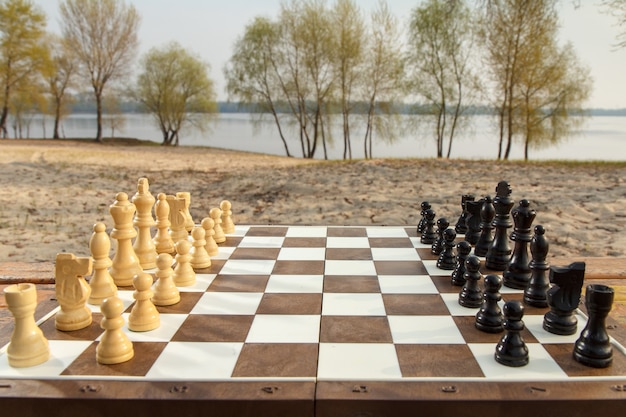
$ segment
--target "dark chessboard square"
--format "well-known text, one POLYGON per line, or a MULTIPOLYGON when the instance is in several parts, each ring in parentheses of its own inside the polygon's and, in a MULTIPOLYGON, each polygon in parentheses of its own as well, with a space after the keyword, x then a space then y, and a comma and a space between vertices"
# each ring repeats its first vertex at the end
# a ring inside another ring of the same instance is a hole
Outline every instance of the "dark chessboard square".
POLYGON ((254 317, 251 315, 203 315, 193 314, 188 316, 173 337, 172 341, 191 342, 244 342, 247 336, 254 317))
POLYGON ((145 376, 152 366, 167 344, 166 342, 133 342, 134 357, 128 361, 119 364, 111 365, 107 365, 99 364, 96 359, 96 349, 98 342, 94 342, 63 371, 61 375, 78 375, 82 376, 86 375, 111 376, 145 376))
POLYGON ((321 320, 320 343, 392 343, 393 341, 387 317, 361 316, 322 316, 321 320))
POLYGON ((293 294, 287 293, 266 293, 264 294, 257 310, 257 314, 281 314, 304 315, 321 315, 322 293, 297 293, 293 294))
POLYGON ((421 344, 417 345, 409 344, 398 344, 395 346, 403 378, 404 377, 449 377, 453 376, 462 377, 484 377, 479 365, 467 345, 463 344, 439 344, 431 345, 421 344))
POLYGON ((336 276, 330 275, 324 277, 323 291, 330 293, 380 293, 380 287, 379 282, 376 276, 336 276))
POLYGON ((449 312, 444 302, 439 294, 382 294, 386 312, 389 315, 449 315, 449 312))
POLYGON ((198 301, 201 297, 203 293, 197 292, 180 292, 180 300, 178 303, 168 306, 157 306, 157 310, 162 314, 189 314, 198 301))
POLYGON ((574 343, 564 343, 562 344, 544 344, 542 345, 548 352, 561 368, 570 377, 581 377, 586 376, 595 377, 618 376, 623 377, 626 373, 626 357, 618 352, 614 348, 613 360, 610 366, 605 368, 595 368, 584 365, 578 362, 573 357, 574 343))
POLYGON ((327 232, 327 237, 367 237, 367 230, 362 227, 350 228, 352 227, 328 227, 327 232))
POLYGON ((383 248, 413 248, 413 244, 409 238, 369 238, 370 247, 383 248))
POLYGON ((51 340, 94 340, 100 336, 104 331, 100 326, 100 322, 103 316, 99 313, 92 313, 92 323, 85 328, 72 331, 61 331, 56 329, 54 316, 40 325, 40 327, 46 339, 51 340))
POLYGON ((419 255, 422 260, 438 260, 438 255, 432 253, 430 248, 418 248, 417 251, 419 255))
POLYGON ((246 234, 246 236, 255 236, 276 237, 284 237, 288 231, 288 227, 271 227, 251 227, 246 234))
POLYGON ((446 276, 442 275, 443 276, 430 276, 433 283, 437 289, 439 293, 458 293, 462 290, 462 286, 456 286, 451 283, 451 274, 446 276))
POLYGON ((419 237, 417 230, 417 224, 415 227, 405 228, 405 230, 408 236, 411 237, 419 237))
MULTIPOLYGON (((475 316, 454 316, 453 318, 466 343, 491 343, 497 344, 505 333, 504 332, 498 333, 489 333, 478 330, 475 326, 475 316)), ((525 328, 520 334, 526 343, 538 343, 537 339, 532 334, 529 330, 525 328)))
POLYGON ((322 275, 324 272, 324 261, 305 261, 287 260, 283 261, 277 260, 272 273, 279 275, 322 275))
POLYGON ((286 237, 283 242, 282 247, 326 247, 326 238, 322 237, 286 237))
POLYGON ((277 259, 280 248, 236 248, 228 259, 236 259, 259 260, 273 260, 277 259))
POLYGON ((237 247, 243 238, 240 236, 226 236, 226 241, 219 244, 217 245, 220 247, 237 247))
POLYGON ((223 292, 264 292, 269 276, 267 275, 217 275, 206 291, 223 292))
POLYGON ((372 256, 371 249, 367 248, 326 248, 326 259, 331 260, 372 260, 372 256))
POLYGON ((427 271, 421 261, 374 261, 376 271, 378 275, 428 275, 427 271))
POLYGON ((514 301, 514 300, 522 302, 524 309, 524 316, 533 315, 544 315, 551 309, 548 307, 542 308, 538 307, 534 307, 527 304, 523 303, 524 294, 520 292, 518 293, 508 293, 502 294, 502 298, 503 302, 510 301, 514 301))
POLYGON ((232 375, 234 377, 315 377, 317 368, 318 344, 288 343, 260 343, 258 344, 245 344, 242 349, 232 375))
POLYGON ((222 259, 216 260, 212 259, 211 261, 211 265, 209 268, 205 268, 197 271, 198 273, 209 274, 219 274, 222 268, 226 262, 226 260, 222 259))

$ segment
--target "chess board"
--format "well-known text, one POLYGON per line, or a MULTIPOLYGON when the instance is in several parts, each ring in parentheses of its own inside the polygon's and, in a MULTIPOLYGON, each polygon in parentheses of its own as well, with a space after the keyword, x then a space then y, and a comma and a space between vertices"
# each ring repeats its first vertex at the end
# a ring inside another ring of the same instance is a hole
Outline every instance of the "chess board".
MULTIPOLYGON (((0 407, 18 412, 42 410, 52 416, 59 399, 71 399, 76 415, 95 409, 105 413, 157 413, 210 410, 218 415, 387 415, 393 405, 393 415, 414 415, 417 411, 459 415, 470 414, 497 415, 506 409, 507 415, 553 415, 554 410, 574 413, 618 410, 626 407, 626 349, 615 339, 613 365, 602 370, 581 365, 572 358, 573 345, 579 334, 564 337, 551 334, 541 328, 546 309, 525 307, 523 336, 530 353, 530 364, 518 368, 503 366, 494 360, 495 347, 502 334, 483 333, 474 327, 475 310, 458 305, 459 287, 451 285, 450 272, 438 269, 429 245, 421 244, 414 227, 237 226, 235 233, 227 236, 210 268, 197 272, 195 286, 180 287, 181 302, 168 307, 159 307, 161 327, 149 332, 134 332, 124 329, 135 347, 134 359, 118 365, 97 364, 95 349, 101 335, 99 307, 93 306, 93 325, 72 333, 54 329, 54 310, 39 323, 51 346, 51 359, 42 365, 19 369, 9 367, 5 347, 0 350, 0 407)), ((127 320, 133 301, 133 288, 120 288, 118 294, 125 304, 127 320)), ((502 287, 503 301, 522 299, 523 292, 502 287)), ((577 313, 579 331, 585 326, 586 318, 582 311, 577 313)))

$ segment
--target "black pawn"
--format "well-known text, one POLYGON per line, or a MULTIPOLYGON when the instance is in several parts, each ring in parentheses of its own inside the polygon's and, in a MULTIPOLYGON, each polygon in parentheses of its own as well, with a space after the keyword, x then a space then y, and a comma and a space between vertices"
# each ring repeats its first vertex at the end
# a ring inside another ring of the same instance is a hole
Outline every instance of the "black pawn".
POLYGON ((606 330, 606 318, 612 307, 614 296, 614 290, 610 287, 599 284, 594 284, 586 286, 585 303, 589 317, 586 325, 575 344, 573 355, 576 361, 588 366, 599 368, 609 367, 612 361, 612 348, 609 337, 606 330))
POLYGON ((528 287, 531 276, 531 271, 529 265, 530 262, 528 250, 528 245, 532 239, 532 222, 534 221, 536 214, 535 210, 531 209, 529 201, 523 198, 515 209, 511 213, 515 225, 514 230, 510 237, 514 242, 514 247, 510 261, 506 269, 503 274, 503 284, 509 288, 520 289, 524 290, 528 287))
POLYGON ((467 201, 474 201, 475 196, 470 194, 464 194, 461 198, 461 203, 462 211, 457 222, 455 226, 455 230, 457 234, 462 234, 466 233, 467 229, 466 220, 467 217, 466 204, 467 201))
POLYGON ((435 219, 436 213, 431 209, 427 209, 425 213, 425 221, 420 240, 421 244, 433 244, 437 238, 437 234, 434 228, 435 223, 435 219))
POLYGON ((529 364, 529 354, 528 349, 520 333, 524 328, 523 318, 524 308, 520 301, 515 300, 506 302, 503 309, 504 318, 504 322, 503 326, 506 332, 496 346, 495 359, 498 363, 512 367, 520 367, 529 364))
POLYGON ((422 233, 424 228, 426 219, 425 220, 426 211, 432 207, 428 201, 423 201, 421 204, 421 211, 420 213, 421 217, 419 222, 417 226, 417 231, 418 235, 422 233))
POLYGON ((490 333, 498 333, 503 331, 503 315, 498 303, 501 299, 500 291, 502 284, 501 278, 497 275, 490 274, 484 277, 484 287, 483 302, 479 311, 476 315, 475 325, 479 330, 490 333))
POLYGON ((549 281, 547 272, 549 269, 549 263, 546 261, 549 248, 549 244, 545 236, 545 229, 541 224, 534 227, 534 235, 530 244, 530 248, 532 259, 529 264, 531 271, 531 276, 528 287, 525 290, 523 299, 525 304, 536 307, 543 308, 548 306, 547 293, 549 286, 549 281))
POLYGON ((570 335, 576 333, 577 327, 577 319, 575 315, 575 311, 578 307, 580 300, 584 278, 585 268, 585 262, 575 262, 566 267, 556 267, 554 266, 550 268, 550 282, 554 285, 547 291, 548 303, 550 310, 544 315, 543 328, 550 333, 561 335, 570 335))
POLYGON ((485 257, 490 246, 493 240, 493 228, 492 223, 495 216, 495 210, 491 196, 486 196, 483 200, 483 204, 481 208, 480 215, 481 220, 480 227, 480 236, 474 247, 474 253, 476 256, 485 257))
POLYGON ((479 282, 482 277, 481 273, 479 272, 480 264, 479 258, 473 255, 468 255, 466 262, 466 270, 464 277, 466 281, 461 291, 460 290, 458 302, 461 306, 469 308, 479 308, 482 304, 483 294, 479 284, 479 282))
POLYGON ((449 227, 449 221, 444 217, 438 219, 436 223, 437 227, 436 231, 437 237, 435 241, 431 247, 431 253, 437 255, 438 255, 443 251, 444 247, 444 239, 443 234, 445 230, 449 227))
POLYGON ((451 275, 451 281, 452 285, 459 286, 463 286, 466 281, 464 276, 466 271, 465 267, 467 258, 470 254, 471 250, 471 245, 467 241, 463 240, 457 244, 457 253, 456 258, 455 267, 451 275))
POLYGON ((456 233, 454 229, 448 227, 443 233, 444 247, 439 256, 437 263, 437 267, 444 270, 454 270, 456 265, 456 258, 454 252, 456 233))
POLYGON ((481 232, 480 227, 481 220, 480 215, 481 209, 484 201, 485 200, 481 199, 477 201, 466 201, 466 209, 468 214, 466 221, 467 228, 464 239, 470 243, 471 245, 475 245, 478 241, 481 232))
POLYGON ((513 226, 510 217, 510 212, 514 204, 510 196, 511 190, 509 183, 505 181, 500 181, 496 188, 496 196, 494 199, 495 217, 493 223, 495 230, 494 238, 486 256, 486 268, 496 271, 504 271, 508 265, 511 255, 511 249, 509 243, 507 230, 513 226))

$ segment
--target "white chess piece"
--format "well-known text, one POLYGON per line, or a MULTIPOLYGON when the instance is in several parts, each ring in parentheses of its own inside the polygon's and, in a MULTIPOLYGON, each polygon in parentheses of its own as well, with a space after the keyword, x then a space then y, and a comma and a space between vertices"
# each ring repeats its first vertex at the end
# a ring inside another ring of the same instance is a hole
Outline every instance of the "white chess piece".
POLYGON ((221 218, 221 209, 216 207, 210 210, 209 215, 214 221, 214 232, 215 230, 214 239, 217 244, 225 242, 226 238, 223 230, 221 226, 222 221, 221 218))
POLYGON ((180 301, 180 293, 173 280, 173 271, 172 267, 173 259, 171 255, 164 253, 157 256, 157 267, 158 269, 156 273, 157 281, 154 287, 154 293, 152 297, 152 302, 158 306, 166 306, 175 304, 180 301))
POLYGON ((235 225, 232 219, 232 206, 229 200, 223 200, 220 204, 220 208, 222 211, 221 220, 222 218, 222 228, 225 234, 231 234, 235 232, 235 225))
POLYGON ((175 250, 174 243, 169 233, 170 221, 169 219, 170 209, 166 194, 160 193, 157 197, 158 200, 155 206, 156 222, 157 231, 153 241, 158 254, 163 253, 174 254, 175 250))
POLYGON ((92 270, 93 261, 91 257, 83 257, 79 258, 70 253, 61 253, 56 255, 55 276, 55 287, 56 297, 60 306, 60 310, 55 316, 55 326, 58 330, 65 331, 72 331, 84 328, 90 325, 92 321, 92 317, 91 310, 85 305, 91 293, 91 288, 84 278, 85 275, 91 274, 92 270))
POLYGON ((117 296, 113 296, 104 300, 100 306, 101 311, 103 315, 100 325, 104 331, 96 348, 96 359, 98 363, 110 365, 125 362, 133 358, 134 354, 133 344, 132 343, 122 329, 124 325, 124 319, 122 315, 124 308, 123 302, 117 296))
POLYGON ((151 300, 153 293, 151 289, 153 282, 152 274, 142 272, 134 277, 133 284, 136 289, 132 296, 136 301, 129 316, 128 323, 128 330, 140 332, 152 330, 158 328, 160 324, 160 317, 157 309, 151 300))
POLYGON ((155 221, 152 215, 152 208, 156 201, 153 195, 149 191, 149 185, 147 177, 138 179, 137 192, 132 198, 132 202, 136 207, 136 214, 133 223, 137 228, 138 234, 133 246, 140 264, 143 269, 152 269, 156 267, 156 260, 157 252, 151 234, 151 228, 155 225, 155 221))
POLYGON ((93 260, 93 274, 90 280, 91 294, 87 303, 94 305, 100 305, 104 299, 117 295, 117 288, 109 272, 109 268, 112 264, 110 253, 111 244, 110 239, 106 231, 106 227, 104 223, 98 222, 93 227, 93 233, 90 239, 90 249, 93 260))
POLYGON ((205 247, 206 243, 205 234, 205 229, 201 226, 194 227, 192 232, 193 242, 193 250, 190 262, 193 269, 203 269, 211 267, 211 259, 205 247))
POLYGON ((136 210, 135 205, 130 202, 126 193, 121 192, 116 195, 116 201, 111 205, 109 209, 114 221, 114 226, 110 237, 117 240, 117 250, 114 256, 112 266, 110 272, 117 286, 131 286, 135 275, 143 272, 132 245, 132 239, 137 236, 137 232, 133 226, 132 220, 136 210))
POLYGON ((209 256, 216 256, 219 252, 219 248, 214 238, 215 233, 214 226, 215 223, 211 217, 206 217, 202 220, 201 225, 205 230, 205 237, 206 243, 205 248, 209 256))
POLYGON ((189 254, 191 246, 190 242, 186 240, 182 240, 176 243, 176 248, 177 254, 175 258, 177 263, 175 268, 173 277, 176 285, 180 287, 193 286, 196 281, 196 275, 190 263, 191 259, 191 255, 189 254))

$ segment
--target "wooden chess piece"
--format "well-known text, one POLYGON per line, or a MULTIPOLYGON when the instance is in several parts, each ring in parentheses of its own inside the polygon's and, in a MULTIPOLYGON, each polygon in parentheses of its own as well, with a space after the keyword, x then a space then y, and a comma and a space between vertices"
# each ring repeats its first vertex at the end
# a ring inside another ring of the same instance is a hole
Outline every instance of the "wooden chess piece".
POLYGON ((106 231, 106 227, 104 223, 98 222, 93 227, 93 233, 90 239, 90 250, 93 260, 93 273, 89 283, 91 289, 91 293, 87 303, 94 305, 100 305, 104 299, 117 295, 117 288, 110 274, 109 269, 112 264, 110 253, 111 244, 110 239, 106 231))
POLYGON ((454 253, 455 242, 456 236, 456 231, 452 228, 447 228, 443 233, 443 249, 440 254, 437 261, 437 267, 444 270, 454 270, 456 265, 456 257, 454 253))
POLYGON ((209 256, 216 256, 219 252, 219 248, 214 238, 215 233, 214 226, 215 223, 211 217, 206 217, 202 220, 201 225, 205 230, 205 237, 206 243, 205 248, 209 256))
POLYGON ((466 223, 467 229, 465 233, 464 240, 468 241, 471 245, 475 245, 478 241, 480 236, 481 210, 484 203, 484 198, 476 201, 466 201, 466 208, 467 214, 466 223))
POLYGON ((155 221, 152 215, 152 209, 156 200, 153 195, 149 192, 149 185, 147 177, 138 179, 137 192, 133 197, 131 201, 136 207, 136 214, 133 223, 137 228, 138 234, 133 246, 142 269, 152 269, 156 267, 156 260, 157 252, 151 234, 151 228, 155 225, 155 221))
POLYGON ((461 206, 462 210, 458 220, 455 226, 455 231, 459 234, 465 234, 467 230, 466 220, 468 214, 466 208, 466 201, 474 201, 475 196, 471 194, 465 194, 461 196, 461 206))
POLYGON ((166 194, 160 193, 157 197, 158 200, 155 206, 156 222, 157 231, 153 241, 157 254, 163 253, 174 254, 175 250, 174 243, 169 233, 170 222, 169 217, 170 213, 170 209, 166 194))
POLYGON ((14 317, 14 327, 7 350, 7 357, 9 365, 16 368, 21 368, 35 366, 44 363, 49 359, 50 353, 49 345, 41 330, 37 325, 34 318, 34 314, 37 306, 37 297, 36 286, 31 283, 21 283, 7 286, 4 291, 7 307, 14 317))
POLYGON ((493 229, 492 222, 495 216, 495 209, 493 205, 493 202, 490 196, 485 196, 483 200, 483 204, 480 211, 480 235, 474 247, 474 253, 476 256, 483 257, 487 254, 489 247, 493 240, 493 229))
POLYGON ((235 231, 235 225, 232 219, 232 206, 229 200, 223 200, 220 204, 220 208, 222 212, 222 217, 221 215, 222 223, 222 228, 225 234, 233 234, 235 231))
POLYGON ((191 197, 189 192, 177 192, 176 197, 183 200, 183 205, 182 212, 185 218, 185 230, 190 234, 193 229, 195 223, 191 214, 190 209, 191 197))
POLYGON ((201 226, 195 226, 192 232, 193 244, 193 249, 191 258, 190 262, 193 269, 203 269, 211 267, 211 259, 205 247, 206 243, 205 234, 205 229, 201 226))
POLYGON ((104 331, 96 348, 96 359, 98 363, 108 365, 122 363, 127 361, 133 358, 134 354, 133 344, 128 337, 123 331, 124 321, 122 314, 124 307, 123 302, 117 296, 113 296, 104 300, 100 306, 101 311, 103 315, 100 325, 104 331))
POLYGON ((565 267, 551 267, 549 276, 550 282, 554 285, 547 291, 548 303, 550 310, 544 315, 543 328, 550 333, 561 335, 571 335, 576 333, 578 320, 575 315, 575 311, 579 306, 586 265, 584 262, 575 262, 565 267))
POLYGON ((187 220, 184 212, 185 202, 184 198, 177 197, 172 195, 167 195, 167 199, 170 209, 169 215, 170 227, 170 235, 175 245, 179 241, 188 239, 188 233, 186 229, 186 224, 187 220))
POLYGON ((420 240, 420 243, 425 244, 433 244, 437 237, 436 231, 434 229, 436 213, 433 209, 427 209, 424 216, 425 220, 420 240))
POLYGON ((614 292, 613 288, 600 284, 591 284, 586 287, 585 300, 585 305, 589 316, 586 325, 575 343, 573 355, 575 360, 585 365, 598 368, 604 368, 610 366, 612 362, 613 353, 610 338, 606 329, 606 319, 612 307, 614 296, 614 292))
POLYGON ((431 253, 435 255, 439 255, 443 251, 444 247, 444 237, 443 235, 444 231, 448 229, 449 225, 449 221, 444 217, 440 217, 436 222, 436 230, 435 232, 437 236, 434 243, 432 243, 431 248, 431 253))
POLYGON ((176 243, 176 248, 177 254, 175 258, 177 264, 174 270, 173 278, 176 286, 185 287, 194 285, 196 281, 196 275, 190 263, 191 259, 190 251, 191 245, 188 240, 183 240, 176 243))
POLYGON ((464 276, 466 271, 466 262, 467 258, 470 254, 472 248, 468 241, 463 240, 457 243, 457 253, 456 258, 455 267, 451 275, 451 281, 452 285, 459 286, 463 286, 466 281, 464 276))
POLYGON ((422 233, 425 226, 426 220, 425 216, 428 209, 431 209, 431 204, 427 201, 423 201, 420 206, 421 207, 420 216, 421 216, 416 229, 417 229, 417 234, 421 236, 422 233))
POLYGON ((90 325, 92 321, 92 317, 91 310, 85 305, 91 293, 91 288, 83 277, 92 273, 93 262, 91 257, 85 257, 77 258, 74 254, 68 253, 61 253, 56 255, 55 276, 55 285, 56 297, 60 306, 60 310, 55 316, 55 326, 58 330, 65 331, 72 331, 84 328, 90 325))
POLYGON ((151 274, 142 272, 134 277, 133 282, 135 289, 133 297, 136 301, 129 316, 128 323, 128 330, 139 332, 149 331, 158 328, 160 324, 160 320, 159 313, 155 306, 151 300, 153 293, 151 287, 153 283, 153 279, 151 274))
POLYGON ((477 308, 482 305, 483 297, 482 289, 480 289, 479 282, 482 277, 482 275, 479 270, 480 266, 480 259, 473 255, 468 255, 466 262, 466 271, 464 275, 465 281, 466 281, 461 291, 460 290, 458 301, 460 305, 469 308, 477 308))
POLYGON ((511 288, 524 290, 528 287, 531 276, 530 262, 528 250, 528 245, 532 239, 532 224, 536 215, 535 210, 531 209, 529 201, 523 198, 515 209, 511 213, 514 223, 514 230, 511 234, 510 238, 514 243, 514 248, 509 262, 503 274, 503 285, 511 288))
POLYGON ((214 239, 216 243, 224 243, 226 239, 225 234, 221 226, 222 221, 221 216, 222 212, 218 207, 210 209, 209 216, 213 219, 214 223, 214 229, 215 233, 214 235, 214 239))
POLYGON ((504 181, 500 181, 496 188, 496 196, 493 201, 495 212, 495 217, 493 223, 495 230, 494 238, 488 250, 485 260, 485 266, 489 269, 496 271, 504 271, 508 265, 511 255, 511 250, 507 230, 513 226, 510 217, 510 212, 514 204, 513 200, 510 196, 512 191, 508 182, 504 181))
POLYGON ((548 262, 546 261, 549 248, 549 244, 545 236, 545 229, 541 224, 534 227, 534 234, 531 240, 530 246, 531 254, 531 260, 529 264, 531 275, 528 287, 524 291, 523 303, 536 307, 543 308, 548 306, 548 298, 547 293, 550 287, 549 280, 547 272, 550 267, 548 262))
POLYGON ((475 326, 479 330, 490 333, 497 333, 503 331, 503 315, 498 303, 501 299, 500 288, 501 290, 502 282, 500 276, 491 274, 485 276, 484 281, 484 287, 483 302, 480 309, 476 315, 475 326))
POLYGON ((526 366, 529 362, 529 354, 528 349, 522 337, 521 332, 524 328, 523 316, 524 312, 524 308, 520 301, 515 300, 506 302, 503 309, 504 318, 505 318, 503 326, 506 332, 497 345, 494 356, 496 361, 501 364, 512 367, 526 366))
POLYGON ((132 239, 137 236, 137 232, 133 226, 133 219, 136 209, 135 205, 130 202, 126 193, 121 192, 116 195, 116 201, 108 208, 114 221, 114 226, 110 237, 117 240, 117 250, 114 256, 110 272, 117 286, 132 286, 133 277, 143 271, 132 245, 132 239))
POLYGON ((173 271, 172 267, 173 259, 171 255, 165 253, 157 255, 157 269, 156 274, 157 280, 154 289, 154 293, 152 297, 152 302, 157 306, 167 306, 177 304, 180 300, 180 293, 173 280, 173 271))

